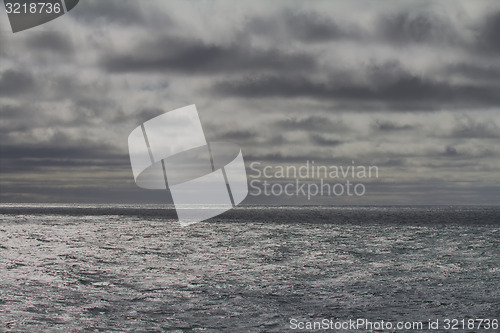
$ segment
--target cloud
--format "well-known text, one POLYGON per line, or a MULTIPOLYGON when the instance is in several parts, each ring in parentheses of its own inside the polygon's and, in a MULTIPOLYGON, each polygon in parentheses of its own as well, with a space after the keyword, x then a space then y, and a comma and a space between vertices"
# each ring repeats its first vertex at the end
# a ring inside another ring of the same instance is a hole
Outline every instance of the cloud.
POLYGON ((42 31, 40 32, 35 32, 27 36, 25 43, 27 43, 25 47, 33 52, 40 53, 38 52, 44 51, 49 52, 56 56, 67 55, 72 55, 74 48, 72 41, 68 37, 68 35, 63 34, 57 31, 42 31))
POLYGON ((498 37, 500 34, 500 10, 495 12, 491 13, 483 20, 484 23, 480 26, 479 31, 477 38, 478 46, 483 50, 496 53, 500 52, 500 40, 498 37))
POLYGON ((32 175, 34 172, 40 180, 43 180, 46 174, 53 174, 70 172, 74 173, 74 177, 78 177, 78 173, 86 173, 90 170, 113 170, 120 169, 128 172, 129 157, 126 153, 119 150, 114 147, 104 144, 74 142, 70 144, 63 142, 58 145, 48 143, 38 144, 17 144, 1 145, 0 150, 2 157, 0 161, 0 167, 4 176, 4 180, 8 180, 12 175, 16 175, 24 173, 32 175))
POLYGON ((0 74, 0 96, 17 96, 26 93, 30 92, 36 88, 35 81, 33 77, 29 72, 9 69, 1 73, 0 74))
POLYGON ((378 31, 382 38, 390 42, 400 44, 425 43, 445 43, 447 44, 455 42, 458 37, 455 33, 453 27, 447 22, 432 13, 426 12, 420 12, 417 10, 405 10, 405 11, 390 15, 383 15, 379 18, 378 25, 378 31))
POLYGON ((281 128, 288 130, 300 130, 304 131, 325 132, 329 132, 333 131, 338 132, 345 132, 350 128, 342 121, 337 119, 333 120, 324 116, 316 116, 312 116, 292 117, 288 117, 284 119, 277 121, 275 125, 281 128))
POLYGON ((469 63, 460 63, 447 66, 444 70, 445 74, 452 75, 459 75, 467 79, 472 80, 476 80, 480 82, 489 81, 493 81, 496 85, 500 85, 500 67, 490 64, 484 64, 480 65, 469 63))
POLYGON ((342 38, 349 34, 331 18, 314 12, 287 11, 285 15, 286 28, 291 32, 293 36, 302 41, 307 42, 313 42, 328 41, 342 38))
POLYGON ((266 75, 248 76, 244 79, 219 81, 214 87, 214 91, 222 96, 236 96, 244 98, 264 98, 268 97, 321 99, 334 101, 349 102, 353 105, 359 105, 359 109, 370 108, 380 109, 380 103, 388 110, 397 110, 402 109, 411 110, 450 108, 493 107, 500 103, 500 97, 497 86, 477 86, 470 84, 455 84, 438 81, 404 71, 398 77, 390 79, 386 82, 354 83, 339 81, 333 78, 325 81, 312 80, 303 76, 288 76, 266 75))
POLYGON ((0 105, 0 117, 3 119, 9 119, 22 118, 27 116, 25 109, 21 108, 17 106, 9 105, 0 105))
POLYGON ((161 36, 149 41, 143 41, 132 47, 136 50, 132 53, 113 52, 102 59, 102 65, 108 72, 153 72, 164 71, 189 74, 202 73, 234 72, 271 70, 276 71, 285 70, 289 71, 298 70, 310 70, 314 68, 315 62, 313 58, 303 53, 294 53, 284 52, 278 49, 262 49, 252 48, 236 43, 225 46, 194 39, 186 39, 170 36, 161 36))
POLYGON ((253 140, 257 135, 255 132, 247 130, 240 130, 236 131, 230 131, 222 133, 218 133, 217 136, 218 140, 230 141, 243 142, 248 142, 249 140, 253 140))
POLYGON ((251 18, 245 26, 245 31, 249 31, 254 34, 263 35, 267 35, 271 34, 297 40, 306 43, 315 43, 332 41, 356 36, 356 32, 350 27, 344 27, 337 23, 334 18, 322 14, 314 10, 296 9, 287 9, 277 15, 260 16, 251 18))
MULTIPOLYGON (((292 163, 299 164, 309 160, 338 165, 355 163, 378 164, 385 184, 378 193, 377 202, 413 203, 415 198, 457 200, 455 179, 477 181, 477 189, 495 182, 500 171, 498 146, 500 67, 497 59, 500 9, 497 3, 455 1, 452 7, 446 3, 413 1, 385 4, 368 1, 269 2, 181 1, 86 0, 61 19, 20 34, 0 33, 0 117, 0 145, 2 149, 2 200, 89 201, 136 201, 138 197, 154 201, 157 194, 136 191, 127 154, 127 137, 132 129, 151 118, 178 107, 196 103, 207 139, 237 141, 242 148, 246 163, 258 161, 263 165, 292 163), (435 179, 447 179, 447 187, 437 196, 430 193, 435 179)), ((473 192, 475 202, 488 199, 478 190, 473 192)))
POLYGON ((456 123, 453 128, 450 136, 457 138, 500 138, 500 129, 496 123, 494 119, 490 119, 482 121, 478 121, 471 117, 472 116, 464 115, 457 118, 456 123))
POLYGON ((313 143, 317 145, 324 146, 335 146, 340 145, 344 143, 345 142, 337 139, 332 139, 320 134, 311 134, 310 137, 313 143))
POLYGON ((396 131, 409 130, 414 129, 414 126, 406 124, 404 125, 400 125, 393 122, 389 120, 378 120, 372 125, 376 130, 386 132, 396 131))
POLYGON ((444 153, 444 155, 449 156, 454 156, 458 155, 458 152, 456 148, 451 146, 446 146, 444 153))
MULTIPOLYGON (((74 144, 62 146, 56 146, 52 144, 13 145, 1 145, 3 159, 39 158, 50 159, 71 159, 75 160, 84 159, 107 159, 116 158, 117 156, 113 147, 102 145, 83 145, 79 142, 74 144)), ((124 155, 118 155, 120 158, 124 155)), ((61 139, 61 137, 55 139, 61 139)))
POLYGON ((0 30, 0 55, 5 56, 9 55, 8 54, 7 49, 5 45, 6 45, 5 43, 4 32, 0 30))
POLYGON ((140 3, 135 1, 111 0, 106 1, 92 0, 88 0, 79 4, 70 14, 78 21, 81 21, 86 24, 95 24, 97 23, 108 24, 112 23, 122 25, 140 25, 145 23, 146 19, 140 3))

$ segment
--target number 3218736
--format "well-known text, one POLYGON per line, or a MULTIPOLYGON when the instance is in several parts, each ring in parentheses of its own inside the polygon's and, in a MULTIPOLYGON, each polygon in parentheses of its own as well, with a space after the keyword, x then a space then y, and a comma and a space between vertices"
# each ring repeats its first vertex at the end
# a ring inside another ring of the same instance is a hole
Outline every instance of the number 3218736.
POLYGON ((36 2, 28 3, 24 3, 22 4, 14 2, 7 2, 5 3, 7 14, 40 14, 44 13, 49 14, 56 13, 56 14, 60 13, 62 9, 60 3, 48 3, 42 2, 34 3, 36 2))
POLYGON ((450 330, 455 330, 478 329, 484 329, 488 330, 491 329, 496 330, 500 327, 497 319, 456 319, 444 319, 443 323, 444 325, 443 329, 450 330))

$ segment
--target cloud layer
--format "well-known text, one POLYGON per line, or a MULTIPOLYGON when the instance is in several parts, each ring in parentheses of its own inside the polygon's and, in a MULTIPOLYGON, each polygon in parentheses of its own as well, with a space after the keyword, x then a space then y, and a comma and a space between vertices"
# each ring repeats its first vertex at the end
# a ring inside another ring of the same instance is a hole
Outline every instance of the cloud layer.
MULTIPOLYGON (((356 200, 323 198, 317 202, 335 204, 433 204, 497 204, 500 200, 500 149, 498 145, 500 120, 500 6, 496 1, 407 1, 402 3, 315 1, 262 1, 239 3, 228 1, 187 2, 176 1, 89 0, 81 3, 68 14, 44 25, 16 34, 10 32, 7 20, 0 20, 0 83, 1 201, 164 202, 164 197, 135 189, 127 155, 127 135, 139 124, 163 112, 196 103, 208 140, 230 140, 241 144, 248 165, 255 161, 268 165, 297 165, 313 160, 336 165, 353 163, 379 165, 381 178, 367 186, 367 195, 356 200)), ((265 198, 250 198, 248 202, 265 202, 265 198)), ((283 197, 278 202, 290 202, 289 198, 283 197)))

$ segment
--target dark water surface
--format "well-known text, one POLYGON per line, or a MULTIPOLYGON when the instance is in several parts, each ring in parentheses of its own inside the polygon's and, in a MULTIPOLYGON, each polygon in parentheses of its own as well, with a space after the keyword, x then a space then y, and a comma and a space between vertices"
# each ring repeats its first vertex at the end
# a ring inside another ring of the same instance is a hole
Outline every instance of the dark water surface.
POLYGON ((128 206, 14 205, 2 204, 0 211, 0 332, 80 332, 84 331, 123 332, 199 331, 214 332, 290 332, 290 319, 305 320, 344 320, 360 318, 390 321, 423 321, 448 318, 500 318, 500 207, 240 207, 208 221, 182 228, 176 221, 175 211, 169 208, 128 206))

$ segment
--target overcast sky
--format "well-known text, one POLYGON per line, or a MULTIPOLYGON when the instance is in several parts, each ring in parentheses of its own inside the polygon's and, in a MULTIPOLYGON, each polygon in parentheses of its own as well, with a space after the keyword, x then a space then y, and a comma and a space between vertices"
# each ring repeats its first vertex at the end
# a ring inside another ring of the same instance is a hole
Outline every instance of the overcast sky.
MULTIPOLYGON (((48 23, 13 35, 3 7, 0 12, 0 90, 1 202, 99 202, 158 203, 170 200, 165 193, 138 189, 133 180, 127 149, 127 136, 136 126, 161 113, 191 104, 196 104, 208 141, 233 141, 241 146, 246 163, 259 162, 264 165, 303 165, 307 160, 326 165, 377 165, 380 177, 367 183, 364 197, 318 198, 303 204, 500 204, 500 1, 193 1, 83 0, 69 13, 48 23)), ((245 202, 298 203, 297 198, 251 198, 245 202)))

